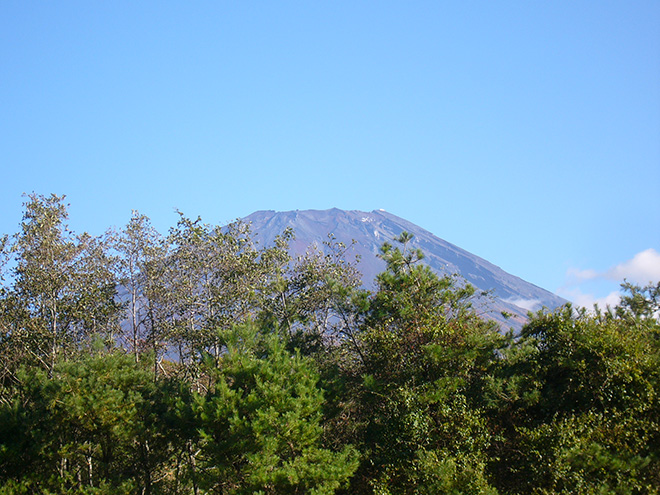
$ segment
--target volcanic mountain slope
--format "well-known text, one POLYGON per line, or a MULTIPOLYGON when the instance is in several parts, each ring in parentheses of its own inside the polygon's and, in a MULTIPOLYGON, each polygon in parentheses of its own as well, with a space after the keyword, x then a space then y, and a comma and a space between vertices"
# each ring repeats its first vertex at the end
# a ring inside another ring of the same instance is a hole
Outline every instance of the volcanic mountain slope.
POLYGON ((486 316, 499 322, 504 330, 511 328, 518 331, 525 322, 528 311, 535 311, 543 307, 553 309, 568 302, 558 296, 508 273, 487 261, 439 238, 426 230, 410 222, 382 210, 376 210, 371 212, 347 211, 334 208, 330 210, 300 210, 284 212, 257 211, 242 220, 251 223, 252 231, 261 245, 270 245, 276 236, 290 226, 295 231, 295 239, 291 244, 292 255, 302 254, 313 244, 322 249, 330 234, 348 246, 355 241, 351 250, 361 258, 358 268, 362 273, 366 288, 373 288, 375 276, 385 268, 385 262, 377 257, 380 248, 384 242, 390 242, 402 232, 406 231, 414 235, 410 248, 420 248, 425 254, 425 262, 440 275, 457 274, 463 277, 479 291, 489 291, 493 298, 479 300, 476 305, 486 316), (503 310, 513 316, 506 320, 502 315, 503 310))

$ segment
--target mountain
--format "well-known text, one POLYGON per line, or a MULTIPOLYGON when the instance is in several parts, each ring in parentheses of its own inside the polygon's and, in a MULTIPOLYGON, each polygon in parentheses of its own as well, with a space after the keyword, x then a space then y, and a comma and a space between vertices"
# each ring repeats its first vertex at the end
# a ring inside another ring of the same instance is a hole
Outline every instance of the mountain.
POLYGON ((267 211, 257 211, 242 220, 251 223, 251 228, 256 240, 265 245, 271 244, 276 236, 291 226, 296 236, 290 247, 293 255, 303 254, 311 244, 322 249, 330 234, 348 246, 355 241, 348 254, 355 253, 361 257, 358 267, 362 273, 366 288, 373 288, 375 276, 385 268, 385 262, 376 256, 383 242, 390 242, 404 230, 412 234, 411 248, 420 248, 425 254, 425 261, 438 275, 459 274, 479 291, 489 291, 493 297, 479 299, 476 305, 487 317, 496 321, 505 329, 520 330, 526 320, 528 311, 535 311, 543 307, 553 309, 568 302, 552 293, 506 272, 493 264, 438 237, 423 228, 383 210, 365 212, 353 210, 349 211, 334 208, 329 210, 301 210, 283 212, 267 211), (502 315, 503 311, 513 315, 506 320, 502 315))

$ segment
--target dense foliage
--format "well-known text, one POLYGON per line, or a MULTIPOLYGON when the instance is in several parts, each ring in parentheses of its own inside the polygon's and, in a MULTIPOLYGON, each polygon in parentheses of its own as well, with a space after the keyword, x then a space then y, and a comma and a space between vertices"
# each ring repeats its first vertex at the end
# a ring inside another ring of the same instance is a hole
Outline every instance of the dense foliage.
POLYGON ((377 277, 374 292, 363 291, 356 262, 349 249, 330 238, 324 251, 314 248, 292 260, 287 246, 294 233, 285 230, 272 246, 259 246, 241 221, 222 228, 183 216, 164 238, 136 211, 124 229, 97 237, 75 234, 66 227, 67 209, 61 196, 29 196, 20 232, 0 239, 0 493, 284 494, 593 493, 643 494, 660 492, 660 285, 640 287, 624 283, 625 294, 619 307, 588 311, 567 306, 534 314, 519 335, 504 334, 492 323, 479 318, 469 305, 474 290, 456 277, 439 277, 422 263, 423 253, 409 248, 411 237, 405 233, 381 250, 387 269, 377 277))

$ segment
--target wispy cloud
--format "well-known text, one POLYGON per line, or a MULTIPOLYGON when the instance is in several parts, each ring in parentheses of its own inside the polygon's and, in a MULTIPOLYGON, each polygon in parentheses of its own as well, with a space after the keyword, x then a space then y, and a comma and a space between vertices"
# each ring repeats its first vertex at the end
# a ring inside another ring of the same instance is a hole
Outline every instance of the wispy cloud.
POLYGON ((536 299, 513 298, 504 300, 506 302, 511 303, 519 307, 528 311, 535 311, 541 308, 542 305, 540 300, 536 299))
POLYGON ((562 296, 572 301, 577 305, 592 309, 594 303, 603 308, 608 305, 613 306, 619 303, 621 297, 619 291, 613 291, 604 296, 599 296, 586 292, 582 286, 591 281, 614 281, 619 283, 625 280, 636 284, 643 285, 660 282, 660 253, 651 248, 637 254, 632 258, 604 271, 598 271, 591 269, 584 269, 572 268, 566 271, 566 284, 556 292, 562 296))
POLYGON ((594 270, 583 270, 575 268, 569 268, 567 271, 567 278, 569 284, 573 284, 578 283, 585 280, 591 280, 599 277, 600 274, 594 270))
POLYGON ((573 289, 563 289, 558 291, 561 296, 572 301, 576 306, 580 306, 585 308, 592 309, 596 304, 599 308, 604 309, 607 307, 613 307, 619 304, 621 297, 620 292, 616 291, 611 292, 603 297, 598 297, 593 294, 583 293, 578 287, 573 289))

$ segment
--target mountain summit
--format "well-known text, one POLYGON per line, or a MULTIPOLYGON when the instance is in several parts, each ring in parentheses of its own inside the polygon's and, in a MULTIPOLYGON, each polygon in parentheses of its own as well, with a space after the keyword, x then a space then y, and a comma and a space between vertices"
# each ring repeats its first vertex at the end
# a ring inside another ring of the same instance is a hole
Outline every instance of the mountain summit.
POLYGON ((480 311, 484 311, 487 317, 497 321, 506 329, 511 327, 518 331, 526 320, 527 313, 545 307, 553 309, 568 302, 556 295, 506 272, 497 266, 438 237, 423 228, 383 210, 366 212, 333 208, 329 210, 300 210, 283 212, 267 211, 257 211, 242 220, 251 223, 252 231, 259 242, 265 245, 272 243, 276 236, 289 227, 295 231, 295 237, 290 246, 293 255, 302 254, 313 244, 322 250, 329 235, 349 246, 353 243, 352 251, 361 258, 357 268, 361 271, 366 288, 373 288, 375 276, 385 268, 385 262, 378 257, 383 242, 391 242, 405 230, 414 235, 410 248, 420 248, 425 256, 424 262, 440 275, 460 275, 479 291, 488 291, 492 296, 492 300, 480 299, 477 304, 480 311), (513 315, 506 320, 502 315, 503 311, 513 315))

